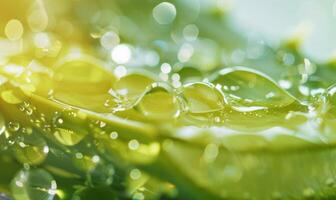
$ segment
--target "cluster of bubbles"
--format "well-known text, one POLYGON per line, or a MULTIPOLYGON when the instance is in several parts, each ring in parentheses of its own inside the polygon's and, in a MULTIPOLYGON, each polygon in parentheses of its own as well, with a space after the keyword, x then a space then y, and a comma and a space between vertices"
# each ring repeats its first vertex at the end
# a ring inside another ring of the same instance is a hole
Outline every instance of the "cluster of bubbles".
MULTIPOLYGON (((317 66, 306 58, 302 59, 291 51, 280 51, 275 54, 282 67, 291 68, 288 76, 282 77, 276 81, 259 71, 244 67, 225 68, 218 70, 217 65, 241 65, 247 61, 263 59, 269 49, 264 41, 248 41, 247 46, 238 46, 231 50, 222 48, 216 40, 206 35, 204 24, 191 20, 169 33, 168 39, 157 38, 152 44, 145 47, 131 42, 137 38, 126 34, 137 32, 137 26, 130 23, 126 16, 110 17, 111 23, 104 27, 95 20, 108 13, 99 10, 90 21, 94 30, 90 35, 100 46, 93 52, 101 56, 107 55, 108 64, 115 65, 102 73, 113 72, 114 76, 105 78, 100 70, 91 70, 101 64, 95 60, 83 69, 65 70, 62 77, 51 69, 43 67, 32 61, 27 68, 17 64, 12 64, 6 59, 0 58, 1 69, 0 74, 0 98, 8 110, 17 110, 17 119, 8 113, 0 114, 0 151, 9 152, 23 167, 13 179, 10 186, 15 200, 49 200, 66 195, 56 180, 59 175, 77 178, 83 176, 49 165, 54 156, 60 156, 61 160, 67 155, 75 168, 84 173, 85 185, 74 194, 74 199, 81 199, 87 188, 111 186, 118 178, 117 163, 126 166, 126 179, 132 198, 139 200, 146 199, 146 183, 151 177, 138 166, 150 165, 155 162, 162 151, 168 154, 174 162, 180 164, 195 182, 214 188, 226 183, 236 183, 243 179, 244 171, 237 163, 225 164, 221 163, 221 143, 205 140, 196 156, 170 139, 145 141, 141 128, 137 127, 132 130, 124 130, 133 121, 149 122, 161 128, 168 124, 177 125, 169 137, 178 137, 184 139, 194 139, 205 133, 203 129, 184 128, 190 125, 204 128, 217 136, 236 129, 246 131, 259 131, 261 135, 242 134, 235 137, 227 137, 223 144, 231 150, 250 150, 256 147, 264 148, 268 144, 283 150, 288 143, 300 146, 302 141, 284 134, 276 139, 269 126, 286 126, 286 133, 297 134, 306 142, 323 132, 322 140, 334 138, 336 107, 336 86, 324 87, 319 85, 311 89, 312 78, 317 72, 317 66), (31 102, 21 97, 35 93, 47 94, 46 101, 50 101, 63 108, 50 111, 38 106, 44 102, 31 102), (91 99, 100 103, 97 109, 109 112, 96 112, 96 106, 86 105, 84 99, 99 93, 100 88, 86 83, 91 81, 109 87, 108 91, 103 91, 103 102, 99 101, 98 94, 91 99), (40 72, 45 79, 41 79, 40 85, 45 84, 48 91, 40 90, 33 77, 38 73, 34 69, 40 72), (186 169, 196 159, 202 165, 199 171, 186 169), (119 126, 108 121, 117 116, 128 122, 119 126), (16 85, 24 95, 7 85, 15 83, 17 77, 23 78, 16 85), (114 19, 126 27, 126 31, 119 27, 113 25, 114 19), (90 71, 89 76, 82 78, 79 74, 90 71), (169 53, 177 63, 170 62, 169 53), (306 100, 317 99, 316 104, 306 100), (54 80, 53 84, 49 87, 49 79, 54 80), (85 91, 77 91, 80 86, 85 91), (140 67, 148 66, 147 71, 140 67)), ((8 48, 13 55, 20 54, 29 37, 35 59, 58 58, 67 49, 81 58, 81 48, 71 48, 60 38, 75 33, 74 24, 66 20, 57 20, 62 30, 60 34, 47 30, 48 25, 56 29, 55 19, 48 17, 42 1, 37 1, 28 13, 27 23, 18 19, 9 19, 4 28, 4 34, 12 46, 8 48)), ((151 7, 151 16, 156 28, 166 29, 179 23, 179 15, 183 16, 183 12, 179 12, 179 7, 169 2, 160 2, 151 7)), ((158 181, 159 185, 172 194, 176 190, 172 184, 158 181)), ((192 11, 189 15, 199 15, 199 1, 192 1, 192 11)), ((302 191, 302 195, 309 198, 315 194, 314 188, 308 187, 302 191)), ((225 1, 216 1, 216 8, 223 12, 227 7, 225 1)), ((76 66, 76 62, 62 68, 56 65, 55 71, 76 66)), ((252 166, 255 162, 251 158, 246 166, 252 166)), ((281 194, 273 193, 274 198, 281 198, 281 194)), ((328 180, 326 184, 333 185, 335 180, 328 180)), ((142 39, 140 32, 136 36, 142 39)), ((276 129, 279 133, 285 129, 276 129)))

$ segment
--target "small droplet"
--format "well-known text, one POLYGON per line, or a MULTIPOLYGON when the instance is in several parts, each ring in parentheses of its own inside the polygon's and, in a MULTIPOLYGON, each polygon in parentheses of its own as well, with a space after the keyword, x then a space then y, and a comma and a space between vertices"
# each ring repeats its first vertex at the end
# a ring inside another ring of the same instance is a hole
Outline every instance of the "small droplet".
POLYGON ((12 121, 10 122, 9 122, 7 127, 9 131, 16 132, 20 129, 20 124, 18 122, 14 122, 12 121))
POLYGON ((110 133, 110 138, 113 139, 117 139, 118 137, 118 133, 114 131, 110 133))
POLYGON ((32 165, 36 165, 40 164, 44 161, 46 157, 49 152, 49 149, 46 142, 45 141, 42 137, 38 135, 33 133, 33 134, 21 136, 19 140, 21 142, 16 143, 15 147, 13 150, 17 159, 18 160, 22 163, 32 165))

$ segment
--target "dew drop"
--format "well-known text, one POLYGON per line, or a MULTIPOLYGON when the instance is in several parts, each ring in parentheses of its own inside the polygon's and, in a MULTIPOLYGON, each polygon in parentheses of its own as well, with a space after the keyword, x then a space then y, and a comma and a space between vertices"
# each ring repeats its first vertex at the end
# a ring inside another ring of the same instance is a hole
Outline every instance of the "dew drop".
POLYGON ((233 68, 226 68, 218 72, 212 80, 211 83, 222 85, 222 90, 225 95, 225 97, 229 104, 237 106, 251 106, 274 107, 281 107, 286 106, 292 103, 298 101, 287 92, 281 88, 273 81, 265 75, 251 69, 243 67, 235 67, 233 68))
POLYGON ((47 171, 40 169, 31 169, 29 170, 23 170, 19 172, 11 182, 11 190, 13 197, 17 200, 50 200, 54 199, 56 193, 57 187, 56 181, 53 178, 47 171))
POLYGON ((16 132, 20 129, 20 124, 18 122, 14 122, 12 121, 8 123, 7 127, 9 131, 16 132))
POLYGON ((55 115, 53 119, 53 134, 56 139, 61 143, 68 146, 72 146, 77 144, 84 139, 84 138, 88 133, 88 132, 83 125, 85 124, 85 120, 83 120, 80 116, 71 114, 73 112, 63 112, 62 115, 58 114, 55 115))
POLYGON ((211 112, 218 111, 224 108, 224 100, 222 94, 211 84, 199 82, 198 82, 190 84, 184 85, 182 91, 183 99, 185 99, 187 106, 187 110, 192 113, 206 113, 211 112))
POLYGON ((17 142, 13 150, 18 161, 25 164, 33 165, 37 165, 42 163, 45 159, 49 151, 49 149, 46 142, 45 141, 42 137, 38 135, 33 133, 33 134, 21 136, 17 142))
POLYGON ((154 7, 154 8, 152 13, 154 18, 157 22, 158 23, 163 25, 165 24, 169 24, 173 22, 176 16, 176 9, 174 5, 168 2, 163 2, 154 7))
POLYGON ((176 98, 165 86, 161 84, 154 83, 151 88, 143 97, 139 103, 136 108, 145 116, 151 119, 156 120, 166 120, 176 118, 179 114, 179 106, 176 98))

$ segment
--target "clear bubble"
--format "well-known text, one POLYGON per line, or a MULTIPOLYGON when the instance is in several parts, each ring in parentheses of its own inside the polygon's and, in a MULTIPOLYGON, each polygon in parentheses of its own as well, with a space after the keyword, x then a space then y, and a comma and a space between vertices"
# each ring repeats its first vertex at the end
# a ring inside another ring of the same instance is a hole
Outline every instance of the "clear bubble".
POLYGON ((280 107, 286 106, 297 101, 296 99, 287 92, 278 86, 275 82, 265 75, 258 72, 254 70, 243 67, 236 67, 232 68, 226 68, 217 73, 211 82, 217 85, 223 92, 228 103, 234 106, 243 106, 280 107))
POLYGON ((145 93, 148 86, 149 87, 154 81, 155 80, 146 75, 133 73, 134 74, 129 74, 120 78, 114 85, 112 89, 110 90, 110 94, 117 99, 118 103, 117 107, 114 109, 119 110, 123 110, 128 109, 134 106, 141 98, 145 93))
POLYGON ((41 164, 46 158, 49 151, 49 147, 47 145, 46 141, 40 136, 34 133, 33 134, 27 135, 22 135, 16 143, 16 144, 13 150, 18 161, 19 161, 24 164, 35 165, 41 164))
POLYGON ((154 18, 157 22, 157 23, 162 24, 169 24, 173 22, 176 16, 176 9, 174 5, 168 2, 163 2, 154 7, 154 8, 152 13, 154 18))
POLYGON ((88 133, 88 132, 83 125, 87 122, 81 118, 82 117, 76 115, 76 116, 72 115, 71 112, 68 112, 64 111, 63 114, 55 114, 53 121, 52 128, 53 134, 56 140, 62 144, 69 146, 72 146, 77 144, 83 140, 88 133))

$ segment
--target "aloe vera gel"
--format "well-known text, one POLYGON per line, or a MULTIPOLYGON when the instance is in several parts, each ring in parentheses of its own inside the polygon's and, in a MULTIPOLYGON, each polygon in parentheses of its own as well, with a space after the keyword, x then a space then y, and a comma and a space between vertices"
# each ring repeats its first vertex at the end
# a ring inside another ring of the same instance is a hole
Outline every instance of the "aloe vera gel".
POLYGON ((336 199, 335 155, 336 133, 336 62, 332 59, 319 59, 305 51, 306 44, 304 38, 295 34, 287 39, 277 39, 278 43, 274 44, 258 33, 254 37, 237 28, 239 23, 234 20, 238 8, 221 1, 204 1, 200 0, 159 2, 153 1, 62 1, 58 2, 5 0, 0 5, 0 13, 10 10, 9 14, 0 14, 0 27, 4 28, 0 48, 0 197, 16 200, 202 200, 208 199, 247 200, 283 200, 336 199))

